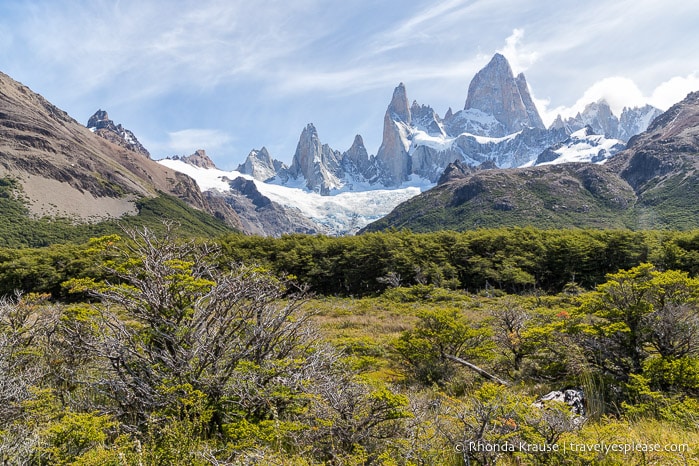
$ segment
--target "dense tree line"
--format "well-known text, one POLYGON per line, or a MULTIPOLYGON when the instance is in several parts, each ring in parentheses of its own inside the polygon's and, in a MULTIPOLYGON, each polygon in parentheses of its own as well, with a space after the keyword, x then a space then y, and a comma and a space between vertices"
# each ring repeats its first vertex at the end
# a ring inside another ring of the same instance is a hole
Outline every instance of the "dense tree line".
MULTIPOLYGON (((501 229, 417 234, 406 231, 398 231, 337 238, 323 236, 291 235, 276 239, 235 234, 219 238, 216 242, 222 250, 217 259, 224 268, 230 263, 258 264, 267 267, 278 275, 288 275, 308 286, 312 292, 325 295, 364 296, 377 294, 393 286, 427 284, 445 288, 473 291, 492 288, 515 293, 537 291, 555 293, 572 284, 589 289, 604 281, 607 274, 649 262, 662 269, 683 270, 694 276, 699 272, 699 232, 634 232, 623 230, 541 230, 530 228, 501 229)), ((66 244, 30 249, 0 249, 0 295, 12 294, 16 289, 50 293, 55 297, 68 298, 59 285, 67 279, 99 275, 99 259, 90 243, 80 245, 66 244)))
MULTIPOLYGON (((699 232, 596 230, 541 230, 530 228, 486 229, 467 232, 443 232, 420 234, 398 231, 337 238, 324 236, 290 235, 278 239, 234 234, 221 237, 215 242, 220 246, 219 265, 225 267, 232 263, 258 264, 267 267, 276 274, 292 276, 315 293, 325 295, 360 296, 375 295, 393 286, 427 284, 450 289, 464 289, 472 292, 492 288, 514 293, 537 291, 555 293, 572 284, 589 289, 603 282, 606 274, 648 262, 660 268, 685 271, 693 275, 699 274, 699 232)), ((16 289, 50 293, 55 297, 69 298, 60 285, 67 279, 88 276, 99 278, 99 261, 90 242, 82 245, 64 244, 32 249, 0 249, 0 295, 12 294, 16 289)))
MULTIPOLYGON (((606 274, 650 262, 662 269, 683 270, 695 276, 699 271, 699 232, 635 232, 620 230, 541 230, 530 228, 501 229, 417 234, 406 231, 398 231, 337 238, 323 236, 291 235, 276 239, 235 234, 219 238, 216 242, 221 248, 220 265, 225 266, 232 262, 263 265, 279 275, 288 275, 308 286, 312 292, 325 295, 361 296, 374 295, 396 285, 432 284, 439 287, 474 291, 493 288, 515 293, 538 291, 555 293, 572 284, 589 289, 604 281, 606 274)), ((0 249, 0 295, 12 294, 16 289, 50 293, 55 297, 68 298, 60 286, 66 279, 99 275, 99 260, 89 242, 82 245, 65 244, 33 249, 0 249)))
POLYGON ((539 230, 531 228, 488 229, 465 232, 444 232, 417 234, 406 231, 366 234, 353 237, 332 238, 320 236, 291 235, 276 239, 231 235, 220 240, 227 258, 248 262, 261 262, 271 267, 274 271, 293 275, 317 293, 361 296, 379 293, 392 285, 432 284, 440 287, 475 291, 490 287, 510 292, 529 292, 537 289, 546 292, 558 292, 571 282, 588 289, 604 281, 606 274, 633 267, 644 262, 651 262, 662 268, 678 269, 694 274, 699 271, 699 232, 645 232, 590 230, 539 230))

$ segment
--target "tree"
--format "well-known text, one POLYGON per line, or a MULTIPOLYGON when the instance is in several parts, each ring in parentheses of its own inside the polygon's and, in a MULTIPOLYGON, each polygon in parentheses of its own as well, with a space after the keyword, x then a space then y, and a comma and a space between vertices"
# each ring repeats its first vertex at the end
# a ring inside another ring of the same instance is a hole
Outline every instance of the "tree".
POLYGON ((448 380, 454 373, 453 361, 465 365, 463 358, 483 358, 490 348, 490 330, 485 327, 480 328, 471 326, 457 310, 449 311, 424 311, 418 314, 419 320, 414 329, 405 331, 394 344, 395 349, 403 359, 405 364, 416 380, 424 384, 441 384, 448 380))
POLYGON ((524 358, 530 350, 526 344, 525 337, 526 331, 531 317, 516 298, 512 297, 506 297, 498 307, 492 310, 494 334, 494 338, 498 346, 505 356, 515 372, 520 370, 524 358))
POLYGON ((605 372, 626 381, 630 374, 642 374, 645 359, 654 354, 665 358, 697 354, 699 343, 696 337, 699 333, 699 323, 697 319, 697 300, 699 296, 699 280, 691 278, 684 272, 670 271, 660 272, 652 264, 642 264, 634 268, 607 275, 607 282, 598 286, 596 291, 587 296, 580 309, 582 321, 575 329, 579 339, 590 360, 605 372))
POLYGON ((230 391, 230 382, 239 375, 236 371, 243 362, 267 371, 265 380, 269 383, 285 368, 284 364, 269 363, 293 358, 313 341, 313 332, 309 322, 310 313, 301 308, 306 293, 288 281, 274 277, 264 269, 233 264, 227 272, 216 267, 217 249, 205 243, 176 241, 170 234, 171 228, 159 238, 146 228, 126 231, 127 241, 109 239, 101 242, 107 256, 108 280, 101 282, 85 279, 72 281, 73 290, 89 290, 91 295, 101 300, 100 312, 103 337, 96 351, 110 363, 110 375, 99 382, 102 393, 117 402, 121 419, 135 425, 146 421, 147 414, 178 403, 180 398, 195 390, 203 393, 214 410, 211 427, 219 431, 223 420, 222 403, 226 397, 235 396, 230 391))

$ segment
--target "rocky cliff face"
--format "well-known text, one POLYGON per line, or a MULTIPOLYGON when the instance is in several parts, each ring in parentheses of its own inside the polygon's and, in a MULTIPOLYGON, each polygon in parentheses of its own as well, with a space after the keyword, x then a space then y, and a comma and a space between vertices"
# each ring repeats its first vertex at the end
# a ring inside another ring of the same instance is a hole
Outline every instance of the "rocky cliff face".
POLYGON ((410 142, 412 117, 404 84, 400 83, 395 89, 384 118, 382 143, 376 156, 377 165, 379 169, 379 181, 386 186, 397 186, 407 179, 411 171, 411 161, 408 151, 410 142))
POLYGON ((194 180, 160 165, 141 154, 114 144, 95 134, 37 94, 0 72, 0 176, 11 176, 19 180, 36 215, 57 215, 74 217, 78 221, 90 218, 112 218, 135 212, 135 199, 146 196, 155 196, 159 192, 169 193, 180 197, 194 207, 204 210, 206 205, 194 180))
POLYGON ((266 147, 263 147, 259 150, 252 150, 248 155, 244 163, 239 165, 236 170, 241 173, 249 175, 258 180, 263 181, 270 181, 274 179, 280 171, 284 171, 288 169, 285 164, 272 158, 266 147))
MULTIPOLYGON (((627 149, 609 162, 638 192, 648 193, 667 188, 687 188, 699 185, 696 181, 699 176, 696 171, 699 167, 699 92, 689 93, 686 98, 655 119, 647 131, 634 137, 629 141, 627 149)), ((691 197, 694 204, 699 197, 691 197)))
POLYGON ((322 233, 312 221, 305 217, 298 211, 284 207, 272 201, 258 190, 253 181, 239 177, 229 182, 230 191, 225 193, 211 193, 211 195, 223 200, 225 204, 235 211, 241 220, 242 230, 249 234, 278 237, 290 233, 311 234, 322 233))
MULTIPOLYGON (((378 171, 373 159, 369 154, 365 146, 361 135, 356 135, 352 145, 347 151, 342 154, 342 168, 345 177, 352 181, 364 181, 377 179, 378 171)), ((341 177, 342 173, 337 175, 341 177)))
POLYGON ((87 123, 87 127, 96 134, 113 143, 119 146, 140 154, 150 159, 150 154, 131 131, 125 128, 120 124, 115 124, 109 117, 107 112, 100 109, 91 116, 87 123))
POLYGON ((321 144, 316 128, 313 124, 308 124, 301 134, 293 159, 292 163, 287 172, 288 176, 296 180, 301 179, 305 180, 305 185, 307 189, 327 195, 331 190, 340 188, 344 183, 335 175, 340 171, 341 154, 331 148, 326 144, 321 144))
POLYGON ((173 156, 172 158, 175 160, 181 160, 184 162, 197 167, 202 168, 208 169, 212 168, 216 168, 215 163, 211 160, 203 149, 195 150, 195 153, 188 156, 173 156))
POLYGON ((493 116, 502 126, 500 131, 486 135, 493 137, 500 137, 517 132, 525 128, 536 128, 543 129, 544 125, 532 100, 525 77, 521 74, 515 78, 508 62, 504 56, 496 53, 487 66, 477 73, 470 84, 464 110, 474 109, 493 116))
MULTIPOLYGON (((625 109, 620 118, 615 117, 606 101, 589 104, 586 109, 575 117, 564 120, 559 117, 549 129, 545 127, 531 96, 525 76, 521 73, 515 77, 506 57, 496 53, 489 63, 475 75, 469 86, 464 109, 454 113, 450 108, 442 118, 429 106, 409 101, 406 86, 401 82, 395 89, 384 116, 382 142, 375 157, 368 154, 359 135, 349 150, 342 154, 321 143, 312 124, 302 132, 291 168, 283 168, 266 153, 253 151, 238 170, 261 180, 275 179, 283 184, 296 183, 303 178, 306 188, 325 194, 352 188, 355 183, 398 187, 413 176, 436 183, 449 163, 456 160, 473 167, 485 164, 508 168, 532 165, 542 153, 547 152, 538 163, 550 162, 555 158, 564 161, 554 153, 563 149, 562 143, 577 131, 589 126, 595 135, 623 141, 643 130, 657 114, 657 109, 648 106, 641 109, 625 109)), ((580 156, 579 160, 606 159, 620 149, 613 143, 613 150, 604 149, 607 143, 597 142, 606 153, 580 156)), ((579 142, 568 142, 580 148, 579 142)))
MULTIPOLYGON (((36 217, 67 217, 76 223, 95 222, 138 214, 142 200, 166 194, 180 198, 191 207, 217 216, 234 228, 240 228, 236 213, 224 205, 216 208, 210 204, 192 178, 184 174, 166 167, 149 158, 146 151, 138 151, 138 144, 128 148, 117 138, 119 131, 133 141, 137 141, 133 134, 113 123, 103 111, 98 112, 90 120, 92 130, 82 125, 39 95, 0 72, 0 177, 11 177, 17 181, 23 192, 30 214, 36 217)), ((198 213, 194 217, 204 219, 208 217, 198 213)), ((168 219, 168 212, 162 212, 163 217, 168 219)))
POLYGON ((655 119, 645 132, 631 138, 626 149, 609 158, 604 165, 592 163, 606 143, 615 142, 597 133, 589 126, 575 133, 564 142, 546 153, 554 159, 561 156, 556 150, 564 147, 570 150, 576 141, 591 150, 587 163, 564 163, 509 170, 474 170, 459 163, 450 164, 436 187, 399 206, 389 215, 366 228, 367 232, 388 228, 409 228, 415 231, 431 231, 443 229, 467 229, 479 227, 518 226, 534 225, 549 228, 592 227, 596 228, 691 229, 699 227, 699 146, 699 92, 695 92, 655 119))
POLYGON ((633 108, 624 108, 619 118, 614 115, 608 103, 603 100, 588 104, 582 112, 571 118, 563 120, 559 115, 551 126, 555 129, 564 129, 569 135, 588 126, 592 129, 593 134, 602 135, 610 139, 617 139, 626 142, 635 135, 645 130, 656 117, 662 113, 659 109, 649 105, 633 108))

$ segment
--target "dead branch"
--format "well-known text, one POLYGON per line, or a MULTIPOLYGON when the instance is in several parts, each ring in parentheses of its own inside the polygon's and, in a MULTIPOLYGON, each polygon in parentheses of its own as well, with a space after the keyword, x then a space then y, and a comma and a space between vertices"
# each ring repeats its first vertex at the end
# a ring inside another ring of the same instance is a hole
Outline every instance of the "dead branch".
POLYGON ((487 379, 502 385, 506 386, 510 386, 510 383, 496 376, 491 374, 479 367, 463 359, 449 354, 446 354, 443 356, 450 360, 458 363, 476 372, 483 377, 487 379))

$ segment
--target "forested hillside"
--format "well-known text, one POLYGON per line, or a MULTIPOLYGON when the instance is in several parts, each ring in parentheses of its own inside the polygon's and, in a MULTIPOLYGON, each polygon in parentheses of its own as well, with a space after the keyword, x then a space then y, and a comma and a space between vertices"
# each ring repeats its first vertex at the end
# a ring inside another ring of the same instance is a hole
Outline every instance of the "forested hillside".
POLYGON ((699 313, 699 232, 652 232, 510 229, 424 234, 389 232, 342 238, 298 235, 274 239, 229 234, 214 241, 179 238, 171 226, 157 233, 142 229, 93 239, 86 243, 0 251, 0 456, 5 464, 74 465, 395 464, 699 464, 699 313), (567 390, 585 397, 572 407, 562 401, 536 401, 552 390, 567 390))

